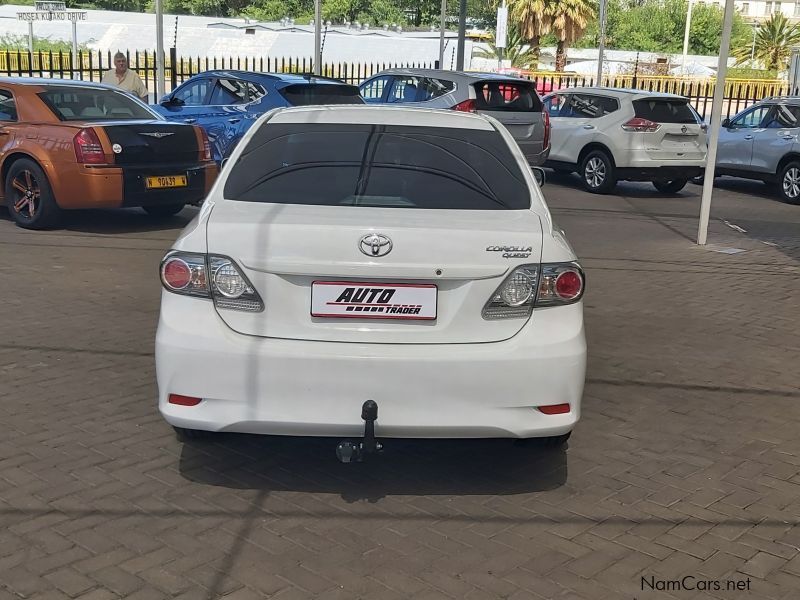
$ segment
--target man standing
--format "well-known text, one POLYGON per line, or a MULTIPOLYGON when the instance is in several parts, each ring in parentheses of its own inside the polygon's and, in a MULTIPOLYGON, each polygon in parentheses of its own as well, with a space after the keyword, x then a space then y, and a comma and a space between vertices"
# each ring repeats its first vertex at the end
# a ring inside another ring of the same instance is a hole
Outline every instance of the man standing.
POLYGON ((115 87, 127 92, 131 93, 146 102, 149 93, 146 87, 137 73, 128 68, 128 62, 126 57, 122 52, 117 52, 114 57, 115 69, 111 69, 105 73, 102 79, 102 83, 115 87))

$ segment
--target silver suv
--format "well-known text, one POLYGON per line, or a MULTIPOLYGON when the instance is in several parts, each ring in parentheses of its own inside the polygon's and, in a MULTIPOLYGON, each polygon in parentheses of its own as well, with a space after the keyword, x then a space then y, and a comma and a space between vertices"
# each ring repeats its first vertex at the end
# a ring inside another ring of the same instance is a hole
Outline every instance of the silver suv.
POLYGON ((585 188, 593 193, 610 193, 619 180, 651 181, 658 191, 673 193, 680 191, 690 179, 701 174, 705 165, 707 149, 706 127, 686 97, 635 90, 587 87, 566 89, 546 95, 543 103, 552 123, 552 145, 547 165, 557 170, 578 172, 585 188))
POLYGON ((770 183, 777 183, 777 191, 786 202, 800 205, 800 144, 797 139, 800 132, 800 98, 768 98, 722 122, 716 162, 716 175, 724 175, 761 180, 770 183))
POLYGON ((550 129, 548 115, 542 111, 542 103, 533 83, 529 80, 490 73, 464 72, 422 69, 388 69, 366 80, 359 87, 364 101, 369 104, 409 105, 424 108, 447 109, 484 114, 494 117, 508 129, 531 165, 542 165, 548 157, 550 129))

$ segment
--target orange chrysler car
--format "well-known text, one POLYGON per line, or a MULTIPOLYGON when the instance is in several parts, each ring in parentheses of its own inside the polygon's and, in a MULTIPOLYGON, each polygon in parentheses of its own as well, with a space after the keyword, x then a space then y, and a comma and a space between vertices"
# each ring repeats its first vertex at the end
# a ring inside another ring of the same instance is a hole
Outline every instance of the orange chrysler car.
POLYGON ((198 126, 166 122, 146 105, 128 94, 104 85, 58 79, 0 78, 0 191, 12 217, 20 227, 39 229, 54 225, 63 209, 141 207, 150 214, 160 216, 176 215, 185 205, 202 202, 218 173, 205 132, 198 126))

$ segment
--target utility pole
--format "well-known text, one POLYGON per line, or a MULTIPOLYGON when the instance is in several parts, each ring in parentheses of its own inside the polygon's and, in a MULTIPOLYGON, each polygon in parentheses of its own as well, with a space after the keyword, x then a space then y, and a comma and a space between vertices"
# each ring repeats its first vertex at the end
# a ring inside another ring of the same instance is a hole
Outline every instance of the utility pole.
POLYGON ((439 68, 444 69, 445 34, 446 21, 447 5, 447 0, 442 0, 441 3, 440 26, 440 34, 439 57, 439 68))
POLYGON ((693 6, 693 0, 689 0, 687 14, 684 36, 683 48, 682 65, 682 74, 685 75, 686 73, 686 64, 688 51, 690 31, 691 21, 693 6))
POLYGON ((601 86, 603 73, 604 52, 606 40, 606 27, 607 15, 606 17, 607 0, 600 0, 599 9, 599 27, 600 27, 598 43, 598 58, 596 86, 601 86))
POLYGON ((458 40, 456 62, 456 70, 461 72, 464 68, 465 41, 466 31, 466 21, 467 5, 466 0, 460 0, 459 13, 458 40))
POLYGON ((314 74, 318 75, 322 75, 321 54, 321 0, 315 0, 314 38, 314 74))
POLYGON ((156 102, 166 93, 165 84, 165 60, 163 30, 163 0, 155 0, 156 20, 156 66, 157 70, 155 98, 156 102))

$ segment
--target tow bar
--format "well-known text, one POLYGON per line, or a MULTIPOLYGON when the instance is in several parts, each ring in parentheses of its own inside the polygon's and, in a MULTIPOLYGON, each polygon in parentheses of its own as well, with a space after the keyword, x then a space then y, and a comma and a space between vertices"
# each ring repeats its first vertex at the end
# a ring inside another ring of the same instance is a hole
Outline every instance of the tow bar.
POLYGON ((372 400, 367 400, 362 406, 361 418, 365 421, 364 437, 360 440, 344 440, 340 441, 336 448, 336 456, 341 463, 363 462, 368 455, 381 453, 383 449, 383 444, 376 440, 374 433, 374 424, 378 415, 378 406, 376 402, 372 400))

